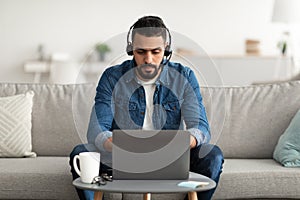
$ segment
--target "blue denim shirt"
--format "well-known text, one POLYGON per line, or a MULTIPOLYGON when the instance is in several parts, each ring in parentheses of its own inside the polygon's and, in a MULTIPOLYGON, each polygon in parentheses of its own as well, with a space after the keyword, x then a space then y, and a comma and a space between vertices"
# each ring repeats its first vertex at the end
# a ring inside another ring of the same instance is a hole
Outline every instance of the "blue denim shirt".
MULTIPOLYGON (((119 65, 113 66, 105 70, 100 79, 96 91, 95 104, 93 110, 87 136, 89 143, 95 144, 101 151, 105 151, 103 145, 106 140, 112 136, 113 129, 142 129, 146 107, 145 91, 143 87, 139 82, 135 75, 135 64, 134 60, 128 60, 119 65)), ((169 62, 163 68, 160 75, 155 83, 156 86, 153 98, 154 107, 152 119, 154 127, 159 130, 164 129, 173 129, 177 130, 186 128, 197 140, 197 145, 210 141, 210 133, 206 113, 202 101, 202 97, 200 93, 200 88, 194 73, 191 69, 178 63, 169 62)))

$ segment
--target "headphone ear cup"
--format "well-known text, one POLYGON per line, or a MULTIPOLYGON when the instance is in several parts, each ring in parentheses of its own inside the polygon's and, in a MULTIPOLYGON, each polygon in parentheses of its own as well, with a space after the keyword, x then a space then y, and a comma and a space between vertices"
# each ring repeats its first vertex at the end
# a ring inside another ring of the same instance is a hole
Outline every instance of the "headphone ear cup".
POLYGON ((172 52, 172 50, 171 50, 169 45, 167 45, 164 52, 164 56, 169 56, 172 52))
POLYGON ((133 47, 131 43, 129 42, 126 48, 127 55, 132 56, 133 54, 133 47))

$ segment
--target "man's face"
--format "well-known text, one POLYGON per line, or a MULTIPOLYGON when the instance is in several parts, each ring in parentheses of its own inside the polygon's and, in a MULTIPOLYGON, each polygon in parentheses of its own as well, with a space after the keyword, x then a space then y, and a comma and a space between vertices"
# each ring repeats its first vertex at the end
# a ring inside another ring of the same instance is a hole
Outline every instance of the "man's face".
POLYGON ((158 36, 148 37, 137 33, 134 37, 133 46, 133 52, 134 58, 137 64, 136 73, 138 77, 139 78, 146 81, 152 79, 158 74, 162 71, 160 65, 163 59, 165 45, 164 40, 162 36, 158 36))

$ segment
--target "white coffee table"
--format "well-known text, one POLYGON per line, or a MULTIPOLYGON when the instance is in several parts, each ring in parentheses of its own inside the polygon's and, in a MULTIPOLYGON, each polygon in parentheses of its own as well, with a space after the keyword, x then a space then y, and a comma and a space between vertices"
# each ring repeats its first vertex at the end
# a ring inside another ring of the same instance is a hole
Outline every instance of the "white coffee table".
POLYGON ((176 185, 184 180, 114 180, 111 182, 107 182, 107 184, 98 186, 97 184, 89 184, 81 182, 80 178, 78 178, 73 181, 73 185, 78 188, 86 190, 91 190, 95 192, 94 200, 102 200, 103 194, 105 192, 128 193, 140 193, 144 194, 144 200, 151 200, 151 193, 188 193, 189 200, 197 200, 197 192, 206 191, 212 189, 216 187, 216 183, 211 179, 205 176, 196 173, 190 172, 189 179, 183 181, 195 181, 208 182, 208 185, 199 187, 194 189, 195 188, 180 187, 176 185))

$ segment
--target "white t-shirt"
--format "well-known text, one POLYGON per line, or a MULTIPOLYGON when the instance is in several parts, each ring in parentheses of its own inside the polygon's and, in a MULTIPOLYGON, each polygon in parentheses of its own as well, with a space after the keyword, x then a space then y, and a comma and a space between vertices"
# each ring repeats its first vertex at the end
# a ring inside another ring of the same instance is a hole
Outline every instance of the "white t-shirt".
POLYGON ((155 86, 156 76, 155 78, 148 81, 143 81, 139 79, 139 83, 143 86, 145 91, 146 105, 145 118, 144 116, 143 130, 153 130, 154 128, 152 120, 153 111, 154 107, 153 102, 153 98, 155 90, 155 86))

